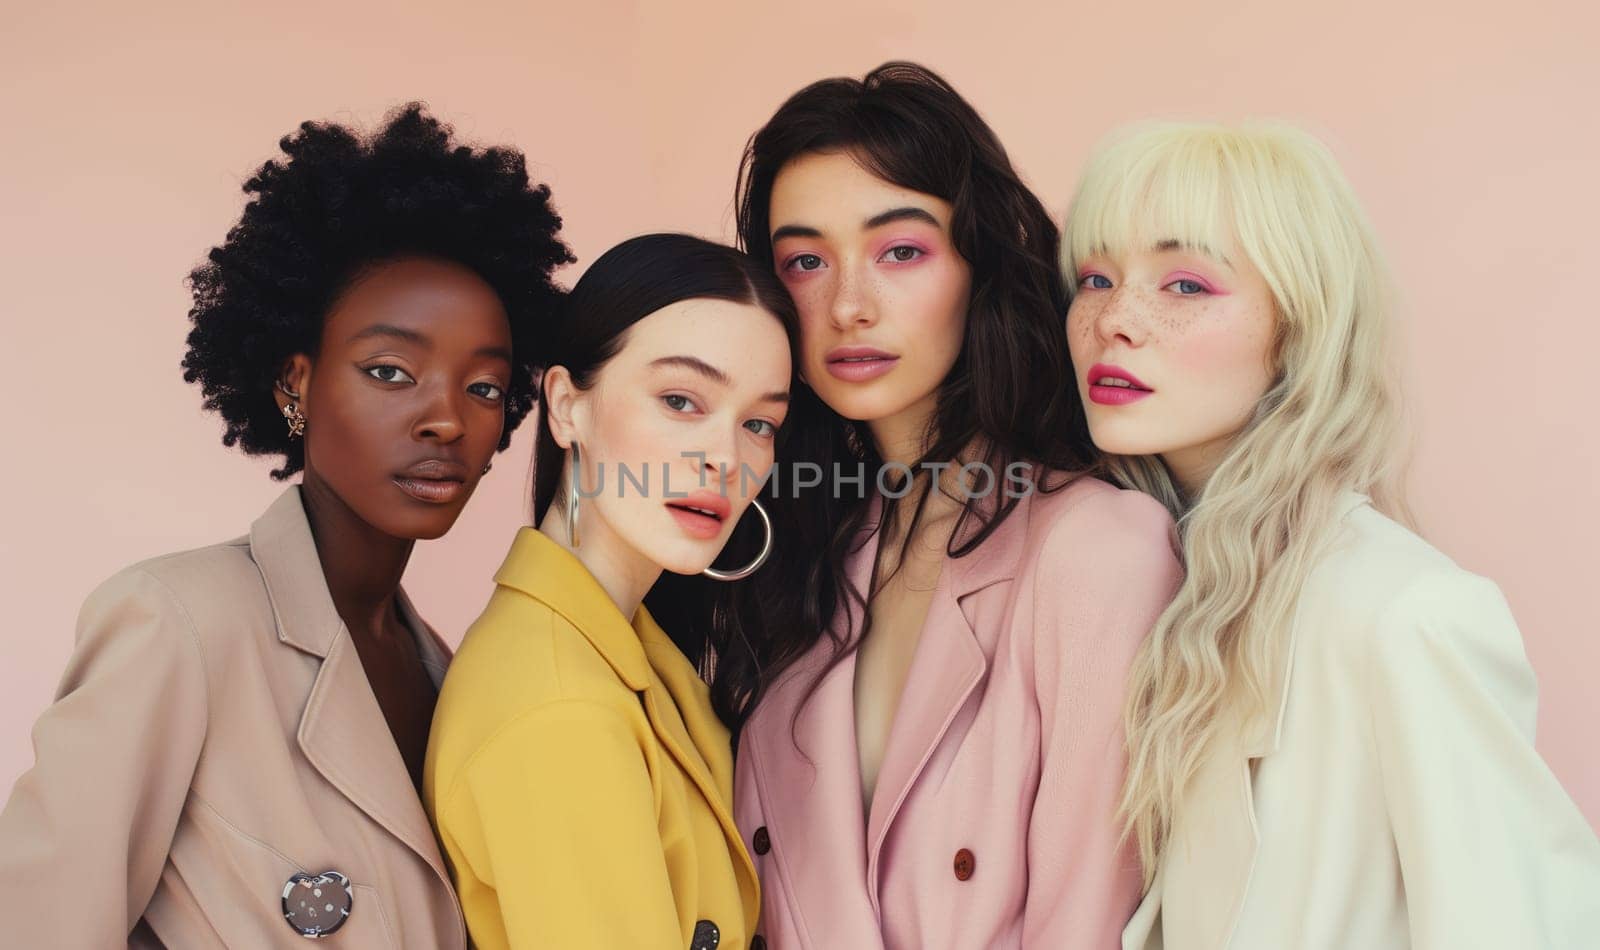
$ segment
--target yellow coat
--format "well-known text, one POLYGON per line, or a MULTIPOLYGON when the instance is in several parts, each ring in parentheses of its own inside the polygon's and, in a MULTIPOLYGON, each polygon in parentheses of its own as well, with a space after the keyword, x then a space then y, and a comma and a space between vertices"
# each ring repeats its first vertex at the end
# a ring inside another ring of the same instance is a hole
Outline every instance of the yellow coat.
POLYGON ((496 578, 497 588, 451 664, 438 702, 427 757, 423 796, 451 869, 473 943, 482 948, 747 948, 760 907, 756 874, 732 818, 730 737, 710 707, 708 692, 691 665, 641 605, 630 626, 599 584, 572 554, 532 528, 523 528, 496 578))

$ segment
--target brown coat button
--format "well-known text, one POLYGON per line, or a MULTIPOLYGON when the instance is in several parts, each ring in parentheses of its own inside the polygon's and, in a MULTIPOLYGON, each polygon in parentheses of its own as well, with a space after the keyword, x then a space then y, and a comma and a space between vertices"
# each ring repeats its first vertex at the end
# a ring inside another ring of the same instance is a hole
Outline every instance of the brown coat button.
POLYGON ((770 836, 766 826, 761 826, 755 832, 753 836, 753 844, 756 855, 765 855, 771 850, 770 836))
POLYGON ((954 871, 956 878, 960 881, 967 881, 972 877, 975 870, 975 858, 972 852, 966 848, 962 848, 956 854, 954 860, 954 871))

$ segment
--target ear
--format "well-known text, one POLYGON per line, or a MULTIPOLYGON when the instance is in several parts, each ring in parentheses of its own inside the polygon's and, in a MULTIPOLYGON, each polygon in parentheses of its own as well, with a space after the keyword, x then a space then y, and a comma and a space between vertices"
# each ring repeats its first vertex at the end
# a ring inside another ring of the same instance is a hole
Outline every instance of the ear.
POLYGON ((553 439, 562 448, 567 450, 576 439, 580 441, 579 422, 584 413, 581 404, 582 391, 577 388, 568 369, 563 366, 558 365, 548 367, 543 374, 541 385, 548 423, 553 439))
POLYGON ((312 363, 309 356, 303 353, 291 356, 280 368, 273 391, 273 396, 280 412, 291 402, 297 402, 303 411, 307 404, 307 395, 311 381, 312 363))

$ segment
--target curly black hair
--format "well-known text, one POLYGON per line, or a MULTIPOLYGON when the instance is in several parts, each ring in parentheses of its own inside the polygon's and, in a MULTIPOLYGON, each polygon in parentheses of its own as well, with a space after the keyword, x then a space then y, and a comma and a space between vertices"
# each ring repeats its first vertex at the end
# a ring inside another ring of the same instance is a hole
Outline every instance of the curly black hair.
POLYGON ((316 354, 325 316, 352 280, 374 264, 408 255, 436 257, 468 266, 497 292, 509 319, 513 342, 513 372, 506 394, 502 451, 538 397, 533 381, 553 318, 566 292, 550 279, 553 269, 576 260, 558 234, 561 224, 546 185, 530 183, 523 153, 510 147, 475 148, 452 141, 453 130, 414 102, 396 109, 370 138, 338 124, 308 121, 278 143, 286 158, 269 160, 242 185, 251 198, 237 224, 188 277, 193 294, 183 380, 201 383, 205 409, 219 411, 227 426, 222 441, 252 454, 282 454, 286 463, 271 474, 281 481, 304 467, 303 441, 292 440, 270 392, 285 361, 295 353, 316 354))

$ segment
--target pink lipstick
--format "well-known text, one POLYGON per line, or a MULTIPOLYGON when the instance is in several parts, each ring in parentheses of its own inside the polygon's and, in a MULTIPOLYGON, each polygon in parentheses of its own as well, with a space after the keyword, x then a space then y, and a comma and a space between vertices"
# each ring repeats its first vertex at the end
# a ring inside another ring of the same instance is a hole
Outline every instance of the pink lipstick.
POLYGON ((697 490, 682 498, 676 498, 666 503, 666 507, 686 533, 699 539, 710 539, 718 536, 731 513, 731 503, 727 498, 717 493, 706 490, 697 490))
POLYGON ((1132 404, 1152 394, 1153 390, 1128 371, 1114 365, 1096 364, 1088 372, 1086 378, 1089 385, 1089 399, 1096 404, 1114 406, 1132 404))
POLYGON ((878 378, 890 372, 899 361, 897 356, 872 347, 856 346, 843 346, 829 351, 825 358, 826 368, 830 375, 845 381, 860 382, 878 378))

